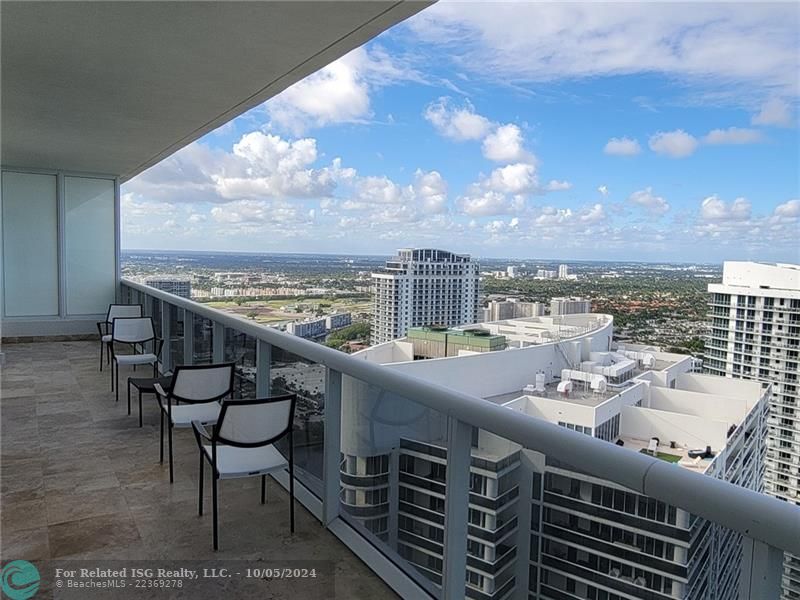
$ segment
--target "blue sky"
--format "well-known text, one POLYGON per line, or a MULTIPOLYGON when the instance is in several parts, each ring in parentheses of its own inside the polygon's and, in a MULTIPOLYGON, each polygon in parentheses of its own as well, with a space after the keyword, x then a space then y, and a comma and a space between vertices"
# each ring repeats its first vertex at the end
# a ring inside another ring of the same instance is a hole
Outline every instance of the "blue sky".
POLYGON ((158 164, 123 186, 123 248, 388 254, 403 246, 436 246, 486 257, 501 257, 715 262, 730 258, 800 262, 800 142, 798 124, 800 10, 796 4, 617 4, 440 2, 158 164))

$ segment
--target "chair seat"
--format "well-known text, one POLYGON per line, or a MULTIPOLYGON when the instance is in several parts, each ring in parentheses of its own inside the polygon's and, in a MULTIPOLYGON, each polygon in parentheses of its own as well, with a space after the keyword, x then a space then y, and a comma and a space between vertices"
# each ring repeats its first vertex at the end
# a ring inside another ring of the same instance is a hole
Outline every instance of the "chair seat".
POLYGON ((112 339, 112 335, 110 334, 106 334, 101 337, 101 341, 104 343, 110 343, 112 339))
POLYGON ((119 365, 129 365, 152 364, 158 360, 155 354, 149 353, 145 353, 143 354, 136 354, 116 355, 115 359, 119 365))
POLYGON ((131 385, 139 391, 143 393, 155 393, 154 385, 158 382, 165 391, 169 391, 171 386, 172 377, 146 378, 140 378, 128 377, 128 385, 131 385))
MULTIPOLYGON (((217 468, 220 478, 233 478, 265 474, 288 466, 288 462, 278 450, 272 445, 253 448, 242 448, 217 444, 217 468)), ((203 450, 211 461, 212 449, 211 445, 203 445, 203 450)))
POLYGON ((220 408, 220 404, 216 401, 197 404, 191 404, 173 405, 171 410, 173 425, 177 427, 190 427, 192 421, 199 421, 204 424, 215 424, 219 418, 220 408))

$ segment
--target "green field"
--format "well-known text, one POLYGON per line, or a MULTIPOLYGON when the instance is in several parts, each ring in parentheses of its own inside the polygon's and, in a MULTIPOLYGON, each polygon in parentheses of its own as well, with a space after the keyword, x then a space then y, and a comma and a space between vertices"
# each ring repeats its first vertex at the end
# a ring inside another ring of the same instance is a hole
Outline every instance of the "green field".
POLYGON ((282 323, 316 317, 318 313, 312 307, 323 304, 319 309, 325 315, 337 312, 352 312, 355 318, 359 313, 370 313, 372 306, 369 298, 316 298, 296 297, 296 298, 269 300, 247 300, 240 302, 231 300, 205 302, 207 306, 253 319, 259 323, 274 325, 282 323), (303 310, 287 309, 299 304, 306 306, 303 310))
MULTIPOLYGON (((656 457, 667 462, 673 463, 677 463, 681 460, 681 456, 671 454, 667 453, 657 452, 656 457)), ((651 456, 653 455, 646 449, 641 449, 639 452, 651 456)))

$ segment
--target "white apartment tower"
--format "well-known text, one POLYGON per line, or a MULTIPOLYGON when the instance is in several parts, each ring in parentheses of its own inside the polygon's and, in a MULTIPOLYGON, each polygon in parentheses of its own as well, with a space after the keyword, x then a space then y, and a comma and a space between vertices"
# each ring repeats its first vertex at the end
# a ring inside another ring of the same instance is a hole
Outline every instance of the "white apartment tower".
POLYGON ((383 343, 403 336, 409 327, 433 325, 451 326, 476 323, 479 315, 479 264, 468 256, 437 249, 399 249, 397 256, 387 261, 384 269, 372 274, 373 309, 372 344, 383 343))
POLYGON ((582 314, 591 312, 591 300, 574 297, 570 298, 562 297, 551 298, 550 309, 550 314, 555 315, 582 314))
MULTIPOLYGON (((722 283, 708 285, 710 330, 705 353, 705 368, 708 373, 734 378, 751 379, 772 384, 773 392, 770 412, 764 485, 765 492, 783 500, 800 505, 800 390, 798 382, 798 365, 800 361, 800 265, 741 262, 724 262, 722 283)), ((784 599, 800 599, 800 559, 787 555, 783 576, 784 599)))
MULTIPOLYGON (((356 357, 459 391, 474 394, 501 407, 621 446, 631 453, 646 453, 684 469, 760 492, 761 488, 770 390, 753 381, 736 381, 692 372, 693 357, 662 352, 649 346, 612 347, 613 321, 609 315, 582 314, 557 317, 532 317, 489 322, 463 329, 505 338, 505 344, 490 352, 471 352, 430 360, 418 359, 412 338, 396 340, 360 351, 356 357)), ((484 430, 473 427, 469 479, 465 597, 471 600, 508 600, 515 598, 546 600, 731 600, 738 597, 743 551, 740 535, 671 505, 586 473, 580 464, 566 464, 560 456, 531 451, 484 430)), ((342 509, 347 521, 373 535, 410 564, 435 596, 441 593, 445 547, 445 509, 449 463, 447 415, 347 376, 342 379, 342 509), (370 414, 370 422, 356 416, 370 414)))

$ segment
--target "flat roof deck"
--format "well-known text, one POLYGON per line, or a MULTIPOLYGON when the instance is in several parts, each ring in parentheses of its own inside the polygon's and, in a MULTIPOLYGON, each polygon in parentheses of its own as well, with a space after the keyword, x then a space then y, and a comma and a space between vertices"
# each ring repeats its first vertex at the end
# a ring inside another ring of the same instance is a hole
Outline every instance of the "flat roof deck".
MULTIPOLYGON (((2 559, 25 559, 36 563, 53 559, 88 560, 242 560, 245 566, 264 567, 287 561, 333 561, 336 598, 394 598, 398 597, 364 563, 297 502, 295 535, 289 533, 288 495, 275 481, 268 481, 267 505, 260 505, 260 481, 254 477, 220 482, 220 551, 214 552, 211 545, 210 478, 206 472, 206 510, 202 518, 197 515, 198 450, 191 430, 174 430, 175 482, 170 486, 167 462, 159 464, 159 412, 152 395, 143 397, 144 427, 138 428, 137 407, 127 416, 124 386, 117 404, 110 389, 108 370, 98 371, 98 341, 4 344, 5 363, 1 369, 0 387, 2 543, 2 559)), ((227 582, 224 596, 244 597, 236 578, 227 582)), ((193 598, 220 598, 220 589, 211 587, 193 598)), ((291 598, 291 587, 270 589, 276 598, 291 598)), ((321 597, 330 597, 328 588, 321 597)))
MULTIPOLYGON (((658 458, 672 462, 681 467, 701 473, 705 472, 714 458, 697 460, 689 457, 688 451, 695 448, 688 448, 680 447, 672 448, 667 444, 660 443, 657 447, 657 453, 665 456, 659 456, 658 458), (668 457, 677 457, 676 461, 668 457)), ((622 435, 620 438, 624 443, 624 447, 639 452, 643 450, 647 450, 649 445, 649 439, 645 440, 622 435)))

